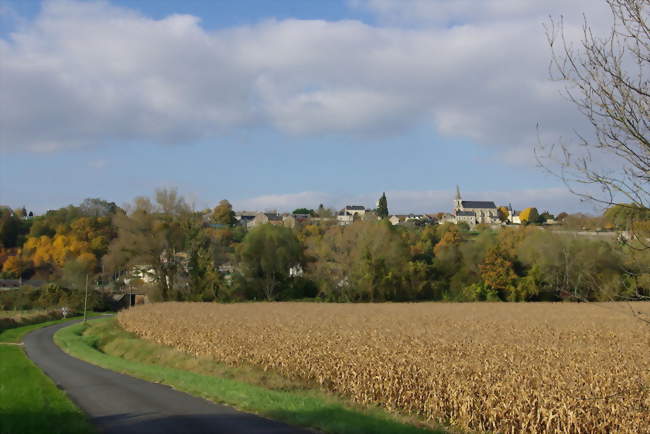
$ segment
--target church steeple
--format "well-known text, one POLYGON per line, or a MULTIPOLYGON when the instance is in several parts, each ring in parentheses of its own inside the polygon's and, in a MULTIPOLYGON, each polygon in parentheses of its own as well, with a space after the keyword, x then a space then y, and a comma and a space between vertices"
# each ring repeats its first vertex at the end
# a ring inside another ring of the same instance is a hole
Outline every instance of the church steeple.
POLYGON ((460 190, 458 184, 456 187, 456 196, 454 201, 455 207, 454 207, 456 211, 458 211, 462 210, 462 202, 460 190))

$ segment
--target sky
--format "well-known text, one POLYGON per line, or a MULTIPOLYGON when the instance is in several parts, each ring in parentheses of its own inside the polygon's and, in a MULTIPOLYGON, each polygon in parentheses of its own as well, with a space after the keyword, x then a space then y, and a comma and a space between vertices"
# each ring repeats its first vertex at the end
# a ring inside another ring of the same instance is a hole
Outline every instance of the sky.
POLYGON ((199 209, 213 207, 225 197, 239 210, 292 210, 299 207, 362 205, 374 208, 377 198, 385 191, 391 213, 431 213, 451 210, 457 184, 466 200, 490 200, 519 209, 532 206, 553 212, 600 212, 598 208, 571 195, 561 181, 537 166, 534 148, 569 141, 577 133, 589 135, 588 125, 563 93, 565 84, 549 79, 550 54, 545 31, 551 17, 563 17, 568 40, 578 42, 584 16, 597 32, 610 26, 604 0, 343 0, 183 0, 91 1, 69 0, 0 0, 0 204, 41 212, 96 197, 122 204, 161 188, 176 188, 199 209))

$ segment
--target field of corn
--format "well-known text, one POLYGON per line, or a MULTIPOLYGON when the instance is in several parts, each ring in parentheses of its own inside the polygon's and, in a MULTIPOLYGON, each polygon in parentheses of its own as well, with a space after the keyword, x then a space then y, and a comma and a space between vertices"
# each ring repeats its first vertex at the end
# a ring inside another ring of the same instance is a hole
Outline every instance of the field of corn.
POLYGON ((164 303, 140 306, 120 313, 117 318, 123 327, 141 337, 200 356, 207 356, 232 365, 251 364, 312 383, 363 404, 376 404, 398 413, 418 416, 424 421, 449 423, 465 429, 504 432, 609 432, 650 433, 650 325, 631 316, 631 309, 650 316, 650 303, 616 304, 487 303, 467 304, 424 303, 418 304, 360 304, 256 303, 223 305, 210 303, 164 303))

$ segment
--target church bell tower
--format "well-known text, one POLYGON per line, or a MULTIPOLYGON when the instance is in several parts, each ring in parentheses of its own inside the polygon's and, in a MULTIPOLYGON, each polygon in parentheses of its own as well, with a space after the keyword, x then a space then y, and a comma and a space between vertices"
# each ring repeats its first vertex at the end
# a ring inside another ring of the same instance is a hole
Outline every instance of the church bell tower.
POLYGON ((454 207, 455 211, 461 211, 462 209, 462 202, 460 190, 458 185, 457 184, 456 190, 456 194, 454 202, 454 207))

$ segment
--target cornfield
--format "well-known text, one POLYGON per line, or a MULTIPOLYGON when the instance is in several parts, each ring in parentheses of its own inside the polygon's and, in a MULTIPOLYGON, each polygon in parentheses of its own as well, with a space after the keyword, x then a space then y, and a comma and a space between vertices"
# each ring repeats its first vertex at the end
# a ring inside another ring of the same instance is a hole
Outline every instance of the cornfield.
POLYGON ((250 364, 320 386, 362 404, 380 405, 392 412, 416 416, 433 424, 440 422, 471 430, 506 432, 556 432, 579 433, 609 432, 650 433, 650 326, 629 315, 630 309, 650 314, 650 304, 559 304, 547 303, 525 304, 446 304, 442 303, 388 304, 255 303, 251 304, 165 303, 137 307, 120 313, 117 318, 124 328, 142 337, 198 356, 209 357, 231 365, 250 364))

